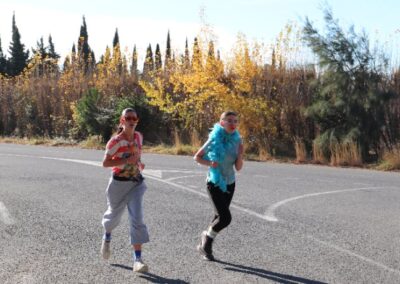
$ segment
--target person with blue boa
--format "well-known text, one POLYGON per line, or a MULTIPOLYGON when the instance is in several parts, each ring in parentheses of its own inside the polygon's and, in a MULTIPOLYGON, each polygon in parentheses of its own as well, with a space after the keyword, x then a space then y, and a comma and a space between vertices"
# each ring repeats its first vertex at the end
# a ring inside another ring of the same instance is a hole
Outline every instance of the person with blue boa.
POLYGON ((214 125, 209 135, 207 142, 198 150, 194 156, 194 160, 198 163, 209 167, 207 178, 207 190, 214 208, 215 214, 207 230, 202 232, 200 243, 196 248, 203 256, 207 260, 214 260, 212 249, 212 245, 213 241, 219 232, 230 224, 232 218, 229 207, 232 199, 235 188, 235 168, 238 172, 243 166, 243 145, 241 137, 237 129, 238 121, 238 114, 232 111, 227 111, 222 114, 219 122, 214 125))

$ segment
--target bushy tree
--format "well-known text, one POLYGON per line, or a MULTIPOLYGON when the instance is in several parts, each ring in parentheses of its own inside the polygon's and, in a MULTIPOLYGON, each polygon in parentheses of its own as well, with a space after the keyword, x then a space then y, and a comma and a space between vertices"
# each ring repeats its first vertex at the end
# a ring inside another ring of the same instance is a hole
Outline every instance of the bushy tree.
POLYGON ((363 159, 367 159, 370 150, 379 151, 382 132, 385 125, 384 114, 384 105, 394 94, 385 88, 384 77, 387 60, 380 54, 371 50, 368 37, 365 33, 357 34, 352 26, 346 33, 339 25, 338 21, 333 18, 332 12, 328 7, 324 12, 326 27, 326 35, 319 33, 307 17, 304 28, 304 38, 308 45, 318 57, 321 70, 320 77, 316 83, 316 92, 312 105, 306 110, 306 114, 316 122, 320 131, 318 142, 326 152, 332 143, 354 142, 360 145, 363 159))
POLYGON ((90 89, 84 95, 78 102, 76 108, 75 118, 78 125, 83 134, 96 135, 101 135, 104 141, 106 141, 111 137, 112 131, 114 121, 113 120, 115 116, 113 108, 104 107, 103 96, 95 89, 90 89))

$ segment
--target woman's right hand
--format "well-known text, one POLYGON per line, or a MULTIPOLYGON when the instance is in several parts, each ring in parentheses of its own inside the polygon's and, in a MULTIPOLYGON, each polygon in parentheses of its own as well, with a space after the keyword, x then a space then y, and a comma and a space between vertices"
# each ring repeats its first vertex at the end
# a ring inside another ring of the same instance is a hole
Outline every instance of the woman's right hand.
POLYGON ((128 164, 137 164, 138 160, 138 155, 136 154, 132 154, 127 158, 125 160, 127 165, 128 164))
POLYGON ((210 161, 210 167, 214 168, 218 167, 218 162, 214 161, 210 161))

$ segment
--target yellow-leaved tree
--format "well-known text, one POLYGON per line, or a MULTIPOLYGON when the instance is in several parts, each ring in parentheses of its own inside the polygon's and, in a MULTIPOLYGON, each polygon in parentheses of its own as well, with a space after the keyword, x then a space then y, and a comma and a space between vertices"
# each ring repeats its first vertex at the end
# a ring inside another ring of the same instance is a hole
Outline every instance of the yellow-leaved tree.
POLYGON ((233 52, 233 57, 230 61, 228 67, 228 77, 231 82, 232 89, 228 100, 224 102, 224 107, 235 110, 240 114, 240 122, 239 129, 245 141, 252 151, 257 151, 261 158, 266 158, 270 156, 272 142, 275 137, 277 129, 275 123, 276 117, 278 110, 275 103, 267 97, 262 87, 262 78, 263 62, 261 46, 255 43, 251 53, 248 42, 243 35, 239 35, 233 52))

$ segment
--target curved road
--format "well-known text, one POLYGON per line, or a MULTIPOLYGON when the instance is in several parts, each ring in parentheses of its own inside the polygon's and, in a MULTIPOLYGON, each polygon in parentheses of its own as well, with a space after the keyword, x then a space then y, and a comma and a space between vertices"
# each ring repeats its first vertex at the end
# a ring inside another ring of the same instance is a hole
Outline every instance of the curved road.
POLYGON ((109 261, 100 260, 99 249, 102 235, 101 218, 106 207, 104 192, 109 176, 109 170, 100 167, 103 151, 4 144, 0 144, 0 283, 400 283, 400 174, 356 169, 345 169, 305 165, 247 162, 238 176, 237 188, 232 205, 233 220, 231 226, 217 237, 214 248, 217 262, 204 262, 195 250, 200 234, 211 217, 211 206, 204 189, 206 168, 197 166, 190 157, 145 154, 143 159, 146 164, 145 174, 148 190, 145 195, 145 219, 151 235, 151 242, 145 245, 143 255, 150 268, 150 273, 141 275, 132 273, 128 233, 127 213, 113 235, 113 255, 109 261))

